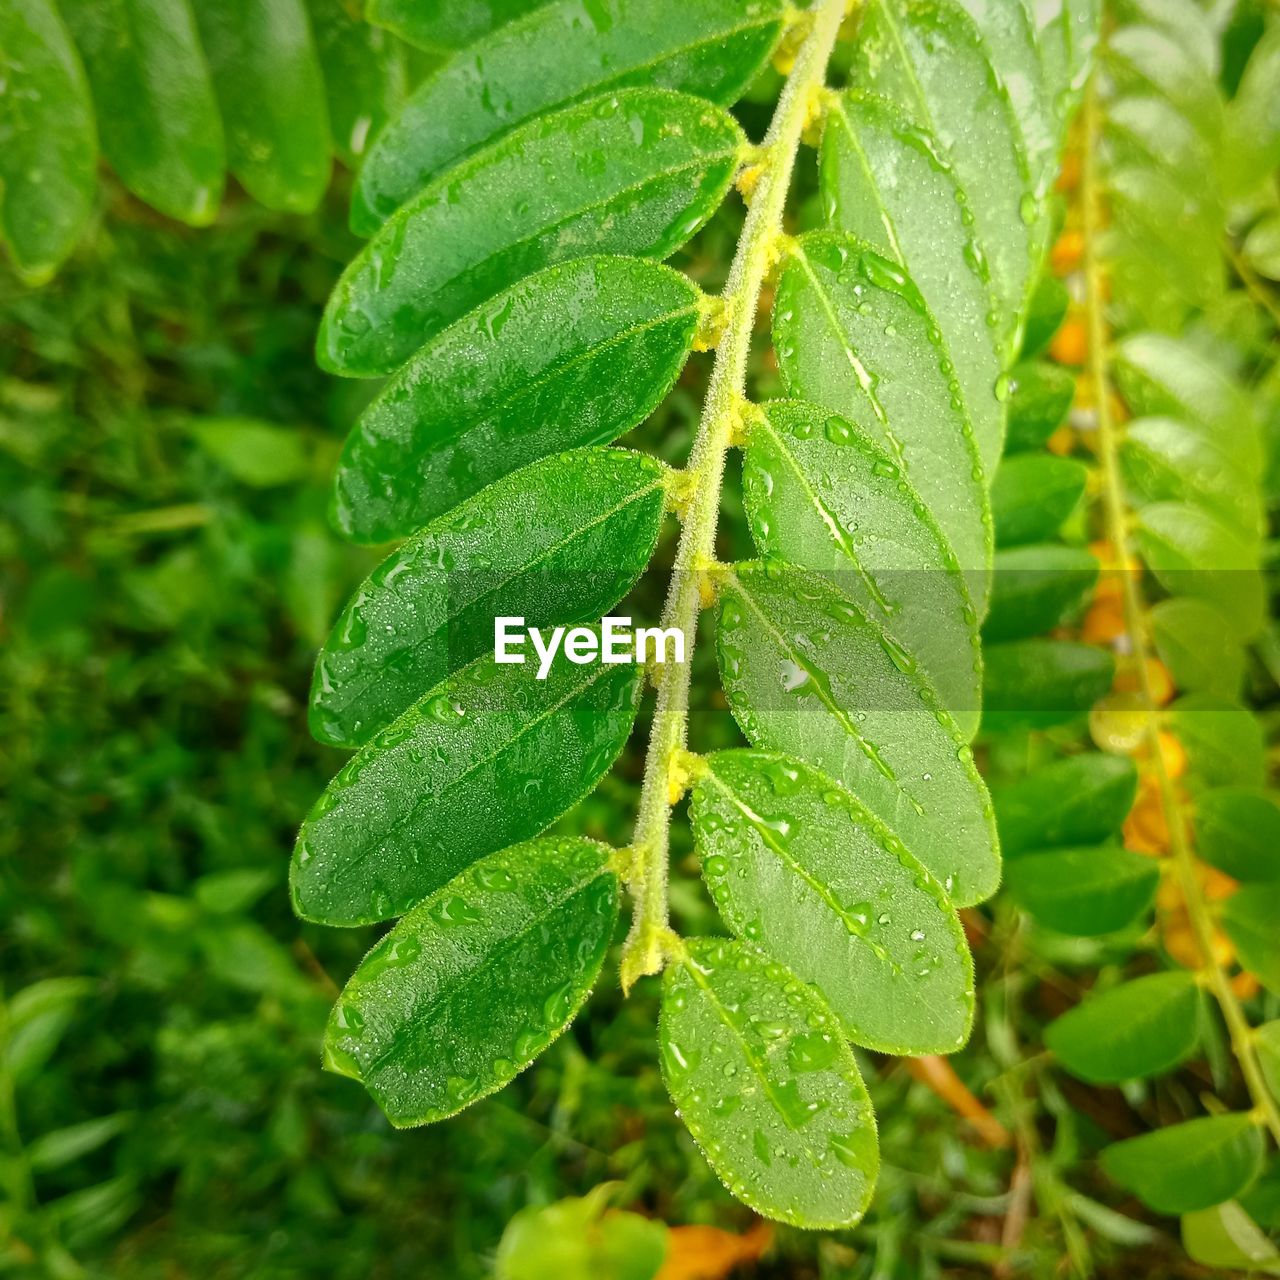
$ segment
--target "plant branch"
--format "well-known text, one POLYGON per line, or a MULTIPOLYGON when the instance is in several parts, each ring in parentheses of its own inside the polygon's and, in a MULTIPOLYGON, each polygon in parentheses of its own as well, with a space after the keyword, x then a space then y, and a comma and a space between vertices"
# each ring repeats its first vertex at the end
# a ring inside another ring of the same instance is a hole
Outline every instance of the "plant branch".
POLYGON ((1195 861, 1187 833, 1186 817, 1160 746, 1158 701, 1152 690, 1144 606, 1137 572, 1129 569, 1128 513, 1118 458, 1118 430, 1110 409, 1110 382, 1104 288, 1105 267, 1098 254, 1103 222, 1101 189, 1097 168, 1097 141, 1101 123, 1096 74, 1088 87, 1084 110, 1082 196, 1085 239, 1084 254, 1089 357, 1088 372, 1094 391, 1107 537, 1122 576, 1124 615, 1145 716, 1144 734, 1169 833, 1171 857, 1201 958, 1204 980, 1218 1002, 1256 1112, 1280 1145, 1280 1109, 1268 1089, 1257 1058, 1254 1035, 1222 966, 1214 958, 1212 921, 1196 875, 1195 861))
POLYGON ((727 321, 718 345, 700 425, 686 471, 691 481, 662 626, 679 627, 686 638, 686 662, 656 670, 657 700, 631 857, 630 880, 634 917, 621 962, 624 991, 640 976, 660 971, 669 945, 667 890, 670 810, 684 789, 680 760, 686 744, 692 654, 708 573, 715 564, 715 543, 725 459, 746 404, 747 365, 761 289, 774 262, 783 232, 782 219, 796 157, 846 9, 845 0, 823 0, 813 12, 812 27, 797 54, 757 160, 748 211, 723 295, 727 321))

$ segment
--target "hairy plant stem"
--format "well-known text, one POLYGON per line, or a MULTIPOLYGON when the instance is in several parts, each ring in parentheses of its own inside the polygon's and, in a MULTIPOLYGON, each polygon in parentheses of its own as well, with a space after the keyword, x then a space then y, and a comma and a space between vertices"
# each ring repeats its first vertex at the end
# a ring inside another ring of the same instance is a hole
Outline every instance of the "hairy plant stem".
POLYGON ((825 79, 827 64, 846 10, 846 0, 824 0, 813 12, 812 26, 795 59, 767 134, 755 159, 748 211, 723 295, 727 319, 717 349, 700 424, 687 468, 689 480, 682 531, 662 620, 663 627, 679 627, 686 637, 686 662, 655 668, 657 697, 628 876, 634 914, 621 965, 622 985, 626 991, 638 977, 660 971, 671 944, 667 900, 670 810, 684 789, 681 760, 686 744, 692 657, 698 618, 715 560, 715 541, 726 455, 745 410, 747 365, 761 289, 775 260, 783 233, 782 218, 801 138, 825 79))
POLYGON ((1082 194, 1089 361, 1088 366, 1096 407, 1103 504, 1107 536, 1121 573, 1125 622, 1145 716, 1144 735, 1168 831, 1173 866, 1201 958, 1201 978, 1218 1002, 1257 1117, 1280 1145, 1280 1109, 1265 1082, 1255 1048, 1255 1036, 1222 966, 1214 959, 1212 919, 1198 880, 1183 807, 1160 747, 1158 702, 1152 691, 1144 605, 1137 570, 1130 570, 1129 514, 1122 484, 1118 455, 1118 429, 1111 412, 1108 335, 1103 286, 1106 268, 1099 255, 1100 234, 1103 228, 1102 195, 1097 166, 1097 143, 1102 123, 1096 74, 1088 87, 1084 108, 1082 194))

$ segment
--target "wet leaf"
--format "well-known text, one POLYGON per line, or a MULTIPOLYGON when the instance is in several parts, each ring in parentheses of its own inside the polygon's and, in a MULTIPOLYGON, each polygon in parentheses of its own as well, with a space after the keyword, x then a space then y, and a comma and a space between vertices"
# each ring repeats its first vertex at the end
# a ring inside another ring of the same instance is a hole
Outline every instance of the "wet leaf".
POLYGON ((912 854, 940 881, 958 906, 980 901, 993 891, 1000 877, 992 810, 968 746, 953 719, 939 706, 937 693, 871 618, 827 581, 797 568, 737 565, 722 583, 718 643, 722 683, 735 716, 752 745, 798 757, 842 783, 898 836, 912 854))
POLYGON ((535 119, 441 175, 400 208, 349 266, 329 299, 318 341, 318 359, 328 371, 355 377, 388 373, 444 327, 532 271, 599 251, 663 259, 684 243, 719 205, 737 168, 743 145, 742 131, 723 109, 689 96, 658 90, 628 89, 535 119))
POLYGON ((539 833, 591 791, 615 760, 633 727, 640 671, 632 665, 572 664, 561 649, 545 680, 538 681, 531 665, 498 665, 489 652, 440 683, 359 752, 335 778, 304 821, 290 866, 294 908, 303 918, 336 925, 366 924, 403 913, 484 854, 539 833))
POLYGON ((741 944, 717 939, 694 939, 667 969, 659 1035, 664 1078, 683 1118, 714 1171, 736 1197, 765 1217, 809 1228, 832 1229, 856 1224, 868 1206, 879 1166, 874 1114, 854 1058, 824 1000, 780 966, 741 944))
POLYGON ((345 445, 335 484, 334 520, 346 535, 362 542, 382 542, 407 534, 525 464, 575 446, 608 443, 648 416, 670 389, 688 356, 700 316, 700 293, 686 278, 663 266, 634 258, 582 258, 527 277, 429 340, 363 413, 345 445))
POLYGON ((583 839, 545 838, 492 854, 459 874, 401 920, 369 952, 340 995, 325 1033, 325 1066, 361 1081, 394 1125, 402 1128, 437 1121, 500 1089, 559 1036, 578 1011, 597 978, 616 923, 618 883, 607 847, 583 839))
POLYGON ((1100 936, 1129 926, 1150 908, 1159 878, 1159 867, 1154 860, 1112 845, 1093 848, 1065 849, 1029 854, 1009 860, 1006 870, 1006 881, 1011 898, 1043 925, 1065 934, 1083 937, 1100 936))
POLYGON ((353 194, 351 226, 358 234, 372 234, 392 213, 442 171, 534 117, 576 101, 633 86, 688 92, 728 106, 764 64, 781 31, 787 8, 780 0, 693 0, 676 6, 664 0, 553 0, 515 22, 500 27, 443 64, 421 84, 371 148, 353 194))
POLYGON ((1006 857, 1058 847, 1099 843, 1117 833, 1133 805, 1137 791, 1137 770, 1131 759, 1087 751, 1050 764, 993 791, 1002 850, 1006 857))
POLYGON ((1111 687, 1115 669, 1115 656, 1105 649, 1077 642, 1042 639, 1025 639, 988 645, 984 654, 984 729, 994 731, 1017 727, 1042 728, 1065 723, 1085 714, 1111 687))
POLYGON ((1085 492, 1088 470, 1080 461, 1042 453, 1030 453, 1009 458, 1001 464, 992 487, 991 500, 997 543, 1002 549, 1051 539, 1075 509, 1085 492))
POLYGON ((892 1054, 952 1053, 967 1040, 974 1009, 972 962, 959 921, 941 886, 909 853, 900 840, 841 787, 816 770, 785 756, 732 750, 709 756, 694 791, 692 822, 705 880, 722 917, 735 934, 779 961, 823 994, 853 1043, 892 1054))
POLYGON ((337 745, 358 745, 389 724, 452 671, 493 650, 497 617, 520 617, 540 627, 599 619, 631 588, 654 551, 666 499, 663 465, 646 455, 618 450, 582 450, 547 459, 498 482, 409 539, 371 573, 339 616, 317 662, 310 703, 310 726, 318 740, 337 745))
POLYGON ((754 540, 762 556, 819 571, 873 617, 932 681, 946 707, 969 738, 976 730, 980 712, 981 680, 976 611, 951 547, 891 456, 848 419, 802 402, 771 402, 753 423, 744 454, 744 500, 754 540))
POLYGON ((520 18, 542 4, 546 0, 365 0, 365 16, 368 21, 391 30, 410 43, 430 52, 446 52, 464 47, 497 27, 520 18))

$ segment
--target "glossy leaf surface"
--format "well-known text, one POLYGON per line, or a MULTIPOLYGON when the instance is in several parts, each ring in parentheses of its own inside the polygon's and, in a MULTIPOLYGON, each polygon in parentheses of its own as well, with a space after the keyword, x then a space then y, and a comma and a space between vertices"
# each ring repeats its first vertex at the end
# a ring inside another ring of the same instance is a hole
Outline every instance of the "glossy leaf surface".
POLYGON ((909 853, 900 840, 832 779, 789 757, 732 750, 708 757, 693 794, 692 824, 706 882, 722 918, 737 935, 786 965, 795 975, 820 990, 854 1043, 889 1054, 951 1053, 966 1041, 973 1014, 973 966, 959 920, 940 886, 909 853))
POLYGON ((618 884, 607 847, 583 839, 545 838, 492 854, 464 871, 399 921, 369 952, 340 995, 325 1034, 325 1066, 362 1082, 395 1126, 403 1127, 441 1120, 502 1087, 550 1044, 578 1011, 597 978, 618 916, 618 884))
POLYGON ((1223 1114, 1170 1126, 1112 1145, 1102 1152, 1101 1162, 1105 1172, 1159 1213, 1174 1214, 1207 1208, 1235 1196, 1249 1184, 1261 1168, 1263 1148, 1262 1133, 1248 1114, 1223 1114))
POLYGON ((718 644, 722 683, 735 716, 751 744, 797 757, 839 781, 892 830, 960 906, 982 900, 994 890, 1000 876, 991 806, 969 748, 953 719, 938 706, 938 695, 875 622, 827 581, 799 569, 739 565, 722 581, 718 644))
POLYGON ((1078 611, 1086 595, 1097 582, 1099 571, 1098 561, 1085 549, 1055 544, 1035 544, 999 552, 995 555, 991 607, 982 629, 983 638, 989 642, 1029 638, 1045 633, 1060 625, 1068 615, 1078 611))
POLYGON ((386 374, 447 325, 532 271, 593 253, 621 253, 661 259, 683 244, 718 206, 737 167, 743 144, 741 130, 724 110, 699 99, 665 91, 629 89, 534 120, 440 176, 399 209, 345 271, 328 303, 318 341, 318 358, 327 371, 355 376, 386 374))
POLYGON ((902 267, 917 286, 937 324, 964 393, 966 407, 978 438, 984 469, 992 475, 999 459, 1004 430, 1004 408, 995 391, 1003 369, 998 313, 991 292, 990 270, 977 243, 958 180, 932 137, 909 120, 892 102, 855 90, 830 102, 821 148, 821 187, 828 220, 835 229, 850 233, 902 267))
POLYGON ((54 5, 48 0, 14 0, 0 9, 0 234, 23 281, 31 286, 45 283, 72 250, 90 214, 96 183, 95 169, 97 145, 93 111, 83 68, 54 5))
POLYGON ((154 208, 191 225, 205 225, 214 220, 222 194, 226 161, 221 121, 192 11, 186 0, 62 0, 61 10, 82 57, 93 95, 102 150, 126 187, 154 208))
POLYGON ((665 506, 664 467, 649 456, 618 450, 582 450, 547 459, 494 484, 406 541, 371 573, 339 617, 318 659, 311 695, 310 724, 320 742, 356 746, 384 728, 448 674, 494 648, 496 617, 522 617, 530 627, 598 620, 631 588, 653 553, 665 506))
POLYGON ((1041 453, 1013 456, 1002 463, 992 486, 991 500, 997 543, 1001 548, 1014 547, 1052 538, 1078 504, 1085 490, 1088 469, 1077 460, 1041 453))
POLYGON ((736 1197, 766 1217, 810 1228, 835 1228, 854 1224, 867 1209, 879 1168, 875 1115, 854 1059, 826 1002, 782 967, 742 944, 718 939, 689 940, 686 955, 667 968, 659 1034, 664 1079, 682 1117, 718 1176, 736 1197))
POLYGON ((364 411, 345 445, 335 483, 334 518, 342 532, 360 542, 381 542, 406 535, 522 465, 576 446, 609 443, 649 415, 674 383, 690 351, 700 314, 700 294, 690 282, 667 267, 636 259, 595 257, 562 264, 526 278, 430 339, 364 411))
POLYGON ((330 138, 323 77, 303 0, 221 0, 217 4, 195 3, 193 8, 222 114, 230 170, 254 198, 270 209, 304 214, 316 208, 328 184, 330 173, 330 138))
POLYGON ((1064 934, 1086 937, 1098 936, 1129 926, 1150 907, 1159 878, 1159 868, 1153 859, 1107 845, 1094 848, 1064 849, 1030 854, 1010 860, 1006 869, 1007 886, 1013 899, 1041 923, 1064 934))
MULTIPOLYGON (((931 512, 949 542, 962 569, 980 584, 988 561, 991 534, 982 467, 972 427, 963 411, 953 375, 944 371, 940 337, 919 292, 900 267, 850 236, 819 233, 802 236, 791 254, 778 285, 772 330, 779 363, 789 393, 847 417, 884 448, 931 512)), ((975 591, 981 609, 986 589, 975 591)))
POLYGON ((430 52, 442 52, 462 48, 497 27, 520 18, 542 4, 546 0, 365 0, 365 15, 368 21, 392 30, 410 43, 430 52))
POLYGON ((892 457, 850 420, 803 402, 773 402, 753 422, 743 457, 744 500, 754 541, 762 556, 819 571, 875 619, 931 680, 945 705, 969 738, 977 729, 981 695, 981 668, 978 653, 977 614, 951 547, 892 457))
POLYGON ((1085 713, 1110 689, 1115 669, 1115 657, 1103 648, 1071 641, 1028 639, 989 645, 984 653, 984 726, 991 729, 1018 727, 1044 728, 1067 722, 1085 713))
POLYGON ((1006 857, 1058 847, 1099 843, 1117 832, 1132 807, 1137 793, 1137 769, 1130 758, 1087 752, 1052 763, 993 791, 1002 849, 1006 857))
POLYGON ((1068 1071, 1091 1083, 1114 1083, 1156 1075, 1170 1069, 1194 1053, 1198 1042, 1201 998, 1194 974, 1181 970, 1145 976, 1090 997, 1046 1027, 1045 1042, 1068 1071))
POLYGON ((438 685, 357 754, 330 784, 303 823, 290 869, 294 909, 304 918, 342 926, 366 923, 402 914, 481 856, 538 833, 590 792, 618 755, 633 725, 640 673, 634 666, 570 663, 561 651, 545 680, 537 681, 531 665, 496 665, 490 652, 438 685))
POLYGON ((786 6, 779 0, 697 0, 677 5, 663 0, 553 0, 517 21, 501 27, 443 64, 416 89, 400 113, 379 136, 361 170, 353 197, 352 229, 368 235, 441 171, 534 117, 579 100, 630 86, 686 91, 725 105, 733 102, 763 64, 782 29, 786 6))
POLYGON ((1011 394, 1008 407, 1006 455, 1042 448, 1055 430, 1066 421, 1075 392, 1075 379, 1068 371, 1059 366, 1040 361, 1016 365, 1011 375, 1011 394))

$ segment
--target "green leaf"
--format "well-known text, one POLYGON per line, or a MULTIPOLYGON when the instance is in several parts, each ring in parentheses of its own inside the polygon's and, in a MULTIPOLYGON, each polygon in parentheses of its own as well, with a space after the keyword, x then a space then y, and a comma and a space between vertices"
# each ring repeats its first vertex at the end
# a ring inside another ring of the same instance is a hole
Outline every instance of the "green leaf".
POLYGON ((129 1128, 134 1118, 131 1112, 118 1112, 113 1114, 89 1120, 44 1133, 26 1145, 26 1160, 34 1172, 46 1172, 61 1168, 98 1149, 129 1128))
POLYGON ((1131 759, 1086 751, 1033 771, 1020 780, 992 790, 1002 849, 1007 858, 1057 847, 1101 843, 1118 832, 1137 796, 1137 771, 1131 759))
POLYGON ((629 665, 573 665, 561 649, 545 680, 537 680, 529 665, 500 665, 487 653, 442 682, 360 751, 334 779, 302 825, 290 870, 294 908, 303 918, 336 925, 363 924, 401 914, 483 855, 538 833, 589 793, 615 760, 630 733, 636 711, 640 670, 629 665))
POLYGON ((1220 1204, 1184 1215, 1181 1224, 1182 1243, 1189 1257, 1205 1266, 1280 1276, 1280 1254, 1270 1240, 1241 1206, 1232 1199, 1220 1204))
POLYGON ((230 170, 254 199, 280 212, 307 213, 318 207, 330 177, 330 138, 323 77, 302 0, 221 0, 217 4, 198 0, 193 8, 212 75, 226 133, 227 154, 230 170))
POLYGON ((90 216, 96 185, 97 143, 93 110, 82 65, 51 0, 14 0, 0 8, 0 235, 23 282, 33 286, 47 282, 75 246, 90 216))
POLYGON ((1152 636, 1158 656, 1168 669, 1176 687, 1189 693, 1207 693, 1232 701, 1239 693, 1245 675, 1245 655, 1243 645, 1231 635, 1219 611, 1212 605, 1193 597, 1164 599, 1152 609, 1149 617, 1152 636))
POLYGON ((1193 0, 1122 0, 1119 9, 1119 19, 1126 25, 1143 23, 1160 28, 1178 43, 1189 57, 1203 68, 1206 74, 1216 76, 1219 71, 1219 38, 1215 25, 1193 0))
POLYGON ((630 590, 654 551, 666 501, 664 466, 652 457, 618 450, 581 450, 544 460, 499 481, 406 541, 371 573, 338 618, 318 659, 311 692, 310 725, 318 741, 356 746, 382 730, 450 672, 493 650, 497 617, 524 617, 528 625, 543 627, 600 618, 630 590))
POLYGON ((850 233, 908 272, 941 330, 945 350, 956 370, 987 474, 993 473, 999 459, 1004 429, 1004 410, 995 392, 1003 364, 999 352, 998 314, 991 293, 990 269, 976 242, 956 177, 929 134, 916 127, 894 104, 858 89, 829 102, 821 148, 821 187, 827 218, 835 229, 850 233))
POLYGON ((514 21, 543 4, 546 0, 365 0, 365 15, 368 21, 391 30, 410 43, 429 51, 448 51, 464 47, 501 25, 514 21))
POLYGON ((1196 803, 1194 817, 1196 853, 1201 859, 1236 879, 1245 882, 1280 880, 1280 805, 1271 793, 1243 788, 1223 787, 1206 792, 1196 803))
POLYGON ((628 89, 533 120, 439 177, 398 210, 345 271, 327 305, 317 345, 319 363, 329 371, 353 377, 388 373, 445 326, 532 271, 592 253, 628 253, 661 260, 683 244, 720 204, 741 158, 744 143, 740 128, 724 110, 699 99, 662 90, 628 89))
POLYGON ((1244 258, 1258 273, 1275 281, 1280 281, 1280 214, 1273 213, 1263 217, 1251 229, 1246 237, 1241 251, 1244 258))
POLYGON ((1048 1025, 1045 1031, 1045 1043, 1068 1071, 1091 1083, 1114 1083, 1161 1074, 1183 1061, 1195 1051, 1199 1038, 1201 998, 1194 975, 1181 970, 1149 975, 1092 996, 1048 1025))
POLYGON ((700 293, 686 278, 664 266, 636 259, 595 257, 555 266, 522 280, 430 339, 365 410, 345 445, 335 482, 334 521, 349 538, 374 544, 405 535, 521 466, 574 446, 609 443, 644 419, 671 389, 691 349, 700 316, 700 293))
POLYGON ((1222 170, 1229 189, 1236 194, 1246 194, 1269 177, 1280 163, 1280 26, 1272 23, 1262 35, 1249 58, 1236 93, 1227 109, 1225 148, 1222 170))
POLYGON ((299 430, 247 418, 203 416, 191 422, 191 430, 202 449, 238 481, 254 488, 269 488, 298 482, 306 476, 312 464, 305 436, 299 430))
POLYGON ((1015 388, 1020 371, 1035 370, 1040 373, 1061 375, 1074 382, 1070 372, 1061 366, 1034 359, 1049 343, 1064 321, 1070 306, 1070 295, 1065 284, 1052 274, 1042 273, 1028 304, 1019 365, 1013 371, 1015 388))
POLYGON ((1102 648, 1076 642, 1033 638, 988 645, 984 654, 984 730, 995 731, 1017 727, 1044 728, 1065 723, 1087 712, 1111 688, 1115 667, 1114 655, 1102 648))
POLYGON ((216 216, 225 181, 226 160, 221 121, 191 7, 184 0, 63 0, 60 8, 84 62, 95 105, 102 150, 125 186, 142 200, 171 217, 198 227, 210 224, 216 216))
POLYGON ((1232 635, 1245 639, 1257 633, 1265 614, 1264 585, 1259 569, 1257 542, 1239 535, 1234 528, 1203 508, 1180 502, 1161 502, 1144 507, 1139 514, 1136 539, 1138 550, 1163 587, 1172 594, 1205 600, 1219 612, 1232 635))
POLYGON ((683 1119, 714 1170, 734 1196, 765 1217, 808 1228, 833 1229, 855 1225, 869 1205, 879 1165, 874 1113, 855 1061, 823 999, 780 966, 741 944, 718 939, 693 939, 666 972, 659 1036, 664 1079, 683 1119))
POLYGON ((40 980, 17 991, 8 1001, 7 1022, 7 1042, 0 1046, 4 1056, 4 1066, 14 1083, 20 1086, 36 1076, 53 1054, 70 1025, 79 1002, 93 991, 93 983, 87 978, 61 977, 40 980))
POLYGON ((1110 1146, 1101 1153, 1102 1168, 1119 1184, 1139 1196, 1152 1209, 1163 1214, 1179 1214, 1207 1208, 1231 1198, 1246 1188, 1261 1169, 1264 1139, 1253 1118, 1246 1114, 1226 1114, 1198 1119, 1160 1129, 1110 1146))
POLYGON ((1221 447, 1230 449, 1238 469, 1255 474, 1265 461, 1250 403, 1238 385, 1193 347, 1165 335, 1144 333, 1130 336, 1117 345, 1115 371, 1120 389, 1135 417, 1171 417, 1204 427, 1208 435, 1221 447))
POLYGON ((955 378, 944 371, 940 339, 919 293, 901 268, 849 236, 821 233, 803 236, 794 246, 777 287, 772 333, 787 392, 847 417, 884 448, 934 516, 971 582, 976 605, 983 609, 991 533, 982 468, 972 427, 958 404, 955 378))
POLYGON ((397 923, 369 952, 339 997, 325 1033, 325 1067, 360 1080, 393 1124, 405 1128, 441 1120, 503 1087, 560 1035, 584 1002, 599 973, 618 915, 618 882, 607 847, 585 839, 548 837, 494 853, 459 874, 397 923))
POLYGON ((743 466, 744 502, 756 546, 763 556, 821 572, 874 619, 903 651, 913 657, 938 691, 943 703, 969 738, 976 730, 980 712, 981 682, 976 611, 951 547, 891 456, 849 420, 804 402, 771 402, 750 425, 743 466))
POLYGON ((721 916, 734 934, 757 946, 822 993, 853 1043, 891 1054, 949 1053, 963 1046, 971 1027, 974 1000, 972 962, 958 918, 938 883, 887 828, 830 778, 787 756, 732 750, 707 757, 693 794, 692 823, 704 877, 721 916))
POLYGON ((400 109, 408 91, 408 78, 403 47, 387 32, 353 16, 345 0, 306 0, 316 49, 324 79, 330 127, 335 151, 349 168, 357 168, 371 141, 400 109))
POLYGON ((867 0, 850 75, 854 83, 874 83, 877 91, 903 104, 908 114, 937 140, 955 172, 975 223, 977 238, 988 261, 1001 313, 1001 331, 1015 346, 1022 313, 1042 245, 1042 233, 1031 225, 1038 221, 1034 186, 1012 100, 990 66, 981 36, 969 17, 959 7, 933 0, 867 0))
POLYGON ((1128 25, 1114 32, 1107 44, 1107 64, 1122 92, 1149 87, 1168 100, 1207 138, 1213 140, 1221 137, 1224 115, 1222 98, 1214 77, 1202 58, 1194 57, 1168 29, 1144 25, 1128 25))
POLYGON ((983 639, 990 643, 1032 637, 1052 630, 1078 611, 1085 597, 1098 581, 1099 563, 1086 549, 1055 544, 1035 544, 999 552, 995 555, 991 607, 982 629, 983 639))
POLYGON ((1280 1018, 1264 1023, 1255 1030, 1255 1045, 1260 1066, 1268 1086, 1274 1096, 1280 1097, 1280 1018))
POLYGON ((694 0, 678 5, 660 0, 553 0, 514 22, 499 28, 448 61, 426 79, 371 148, 353 194, 351 225, 358 234, 372 234, 389 216, 442 171, 533 118, 586 98, 632 86, 690 92, 724 105, 732 103, 764 64, 782 29, 787 6, 778 0, 694 0))
POLYGON ((1114 846, 1105 845, 1092 848, 1072 848, 1029 854, 1010 860, 1006 868, 1007 888, 1014 901, 1043 925, 1070 936, 1095 937, 1128 927, 1150 908, 1159 879, 1159 867, 1155 860, 1114 846))
POLYGON ((999 880, 999 867, 991 805, 963 736, 913 662, 867 614, 824 579, 793 567, 739 564, 721 582, 718 646, 722 683, 734 715, 751 744, 797 757, 842 783, 901 839, 913 856, 940 881, 956 905, 970 905, 992 894, 999 880))
POLYGON ((1195 183, 1194 175, 1203 175, 1213 164, 1213 150, 1185 116, 1165 98, 1149 93, 1137 93, 1116 100, 1107 106, 1105 129, 1114 164, 1119 168, 1147 166, 1158 169, 1181 186, 1195 183))
POLYGON ((494 1259, 497 1280, 543 1280, 554 1275, 559 1280, 655 1280, 668 1249, 668 1229, 664 1223, 634 1213, 606 1207, 618 1184, 605 1183, 592 1189, 588 1196, 567 1198, 548 1205, 529 1205, 518 1211, 505 1228, 494 1259))
POLYGON ((992 488, 991 499, 997 544, 1005 548, 1051 539, 1076 507, 1085 491, 1088 470, 1080 461, 1035 452, 1005 459, 997 472, 992 488))
POLYGON ((1016 365, 1011 374, 1011 396, 1009 402, 1006 455, 1040 449, 1066 420, 1075 394, 1076 383, 1073 374, 1060 366, 1039 361, 1016 365))
POLYGON ((1275 925, 1280 918, 1280 884, 1271 883, 1248 886, 1232 894, 1221 906, 1219 916, 1221 926, 1235 946, 1240 966, 1254 975, 1269 990, 1280 993, 1280 936, 1275 925))
POLYGON ((1265 744, 1262 726, 1253 714, 1239 705, 1203 694, 1191 694, 1180 698, 1165 712, 1166 726, 1178 737, 1188 756, 1187 782, 1193 791, 1223 786, 1263 787, 1265 777, 1265 744))
POLYGON ((1126 480, 1145 502, 1182 501, 1203 507, 1237 527, 1247 539, 1258 536, 1262 516, 1258 488, 1247 472, 1237 466, 1231 448, 1223 448, 1212 435, 1201 429, 1170 418, 1143 418, 1126 425, 1121 460, 1126 480))

